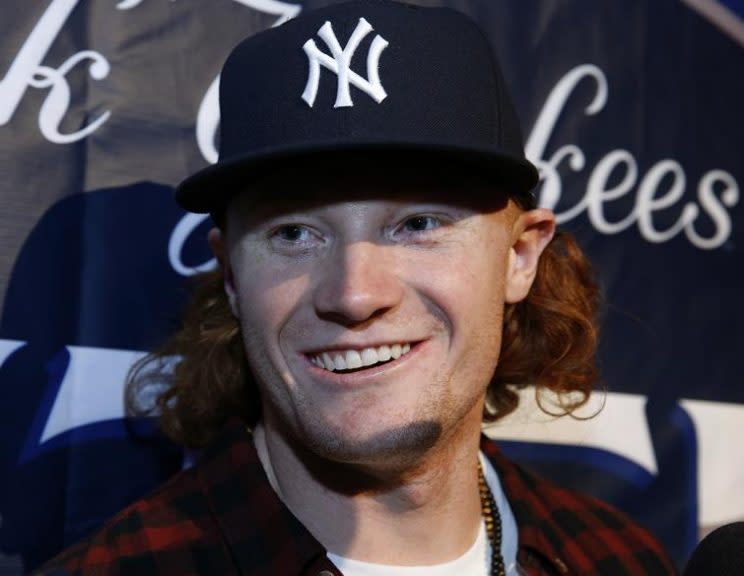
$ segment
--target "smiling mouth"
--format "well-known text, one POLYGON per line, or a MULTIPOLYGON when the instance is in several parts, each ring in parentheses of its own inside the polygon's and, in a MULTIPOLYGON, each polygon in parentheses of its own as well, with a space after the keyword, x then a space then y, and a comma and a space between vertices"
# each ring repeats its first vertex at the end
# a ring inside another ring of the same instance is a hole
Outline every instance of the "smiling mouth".
POLYGON ((361 349, 335 350, 308 356, 309 360, 316 366, 327 371, 338 373, 350 373, 381 365, 398 359, 411 351, 411 343, 402 344, 386 345, 361 349))

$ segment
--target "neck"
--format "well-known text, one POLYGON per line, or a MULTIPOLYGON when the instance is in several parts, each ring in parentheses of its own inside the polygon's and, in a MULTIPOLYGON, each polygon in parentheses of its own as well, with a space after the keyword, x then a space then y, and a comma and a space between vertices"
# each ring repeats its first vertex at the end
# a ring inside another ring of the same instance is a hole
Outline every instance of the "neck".
POLYGON ((449 437, 443 439, 414 462, 409 462, 402 468, 383 468, 374 465, 342 464, 324 459, 308 452, 279 431, 269 417, 256 431, 255 439, 260 457, 269 478, 285 504, 328 551, 357 560, 394 565, 429 565, 451 561, 467 551, 476 539, 481 519, 477 466, 480 432, 480 413, 477 418, 471 418, 449 437))

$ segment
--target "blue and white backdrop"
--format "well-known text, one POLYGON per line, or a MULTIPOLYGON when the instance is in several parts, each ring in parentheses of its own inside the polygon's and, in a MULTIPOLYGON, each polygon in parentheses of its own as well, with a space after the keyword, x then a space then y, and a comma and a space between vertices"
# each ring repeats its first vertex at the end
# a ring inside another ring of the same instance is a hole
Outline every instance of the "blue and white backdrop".
MULTIPOLYGON (((607 298, 601 356, 605 408, 590 421, 542 416, 527 394, 519 412, 490 429, 508 453, 558 482, 611 500, 658 534, 681 565, 700 536, 715 526, 744 518, 744 394, 740 366, 744 355, 742 250, 744 159, 744 0, 525 0, 451 0, 427 4, 449 4, 481 21, 499 54, 525 128, 527 154, 541 169, 540 203, 555 210, 562 225, 575 233, 598 266, 607 298)), ((204 240, 208 223, 175 208, 171 189, 183 177, 216 158, 214 139, 220 121, 215 98, 220 64, 233 45, 247 35, 282 22, 322 2, 293 3, 275 0, 5 0, 0 13, 0 574, 21 574, 101 524, 107 517, 182 467, 183 453, 154 434, 152 423, 124 419, 121 388, 129 365, 175 327, 190 275, 212 265, 204 240)))

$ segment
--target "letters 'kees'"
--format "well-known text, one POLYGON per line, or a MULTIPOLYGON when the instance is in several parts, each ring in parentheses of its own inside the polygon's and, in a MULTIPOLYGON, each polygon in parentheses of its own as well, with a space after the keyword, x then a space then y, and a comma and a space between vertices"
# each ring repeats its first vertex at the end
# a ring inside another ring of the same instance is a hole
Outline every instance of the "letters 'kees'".
POLYGON ((332 57, 321 51, 312 39, 308 40, 303 47, 309 61, 309 78, 301 98, 312 108, 318 93, 321 65, 336 74, 338 79, 337 97, 334 108, 353 107, 350 92, 350 83, 364 92, 380 104, 387 96, 379 75, 379 61, 382 51, 388 46, 388 42, 378 34, 372 42, 367 57, 367 79, 363 78, 349 68, 355 52, 362 41, 373 29, 367 20, 361 17, 346 46, 342 49, 331 24, 328 20, 318 31, 318 35, 326 44, 331 51, 332 57))

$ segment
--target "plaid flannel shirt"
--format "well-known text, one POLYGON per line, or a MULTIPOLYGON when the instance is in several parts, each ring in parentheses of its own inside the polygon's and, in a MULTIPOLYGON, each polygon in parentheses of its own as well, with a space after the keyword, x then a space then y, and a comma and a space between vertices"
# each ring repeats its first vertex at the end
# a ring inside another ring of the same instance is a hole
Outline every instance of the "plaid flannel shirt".
MULTIPOLYGON (((269 484, 250 436, 239 421, 229 422, 220 438, 206 451, 198 465, 175 476, 154 493, 123 510, 93 536, 62 553, 36 573, 50 576, 71 575, 208 575, 341 576, 340 571, 328 560, 325 549, 286 508, 269 484)), ((480 446, 497 471, 517 521, 519 545, 518 562, 529 576, 557 575, 604 576, 675 575, 675 567, 655 539, 621 513, 600 501, 558 488, 513 464, 501 454, 495 443, 484 437, 480 446)))

